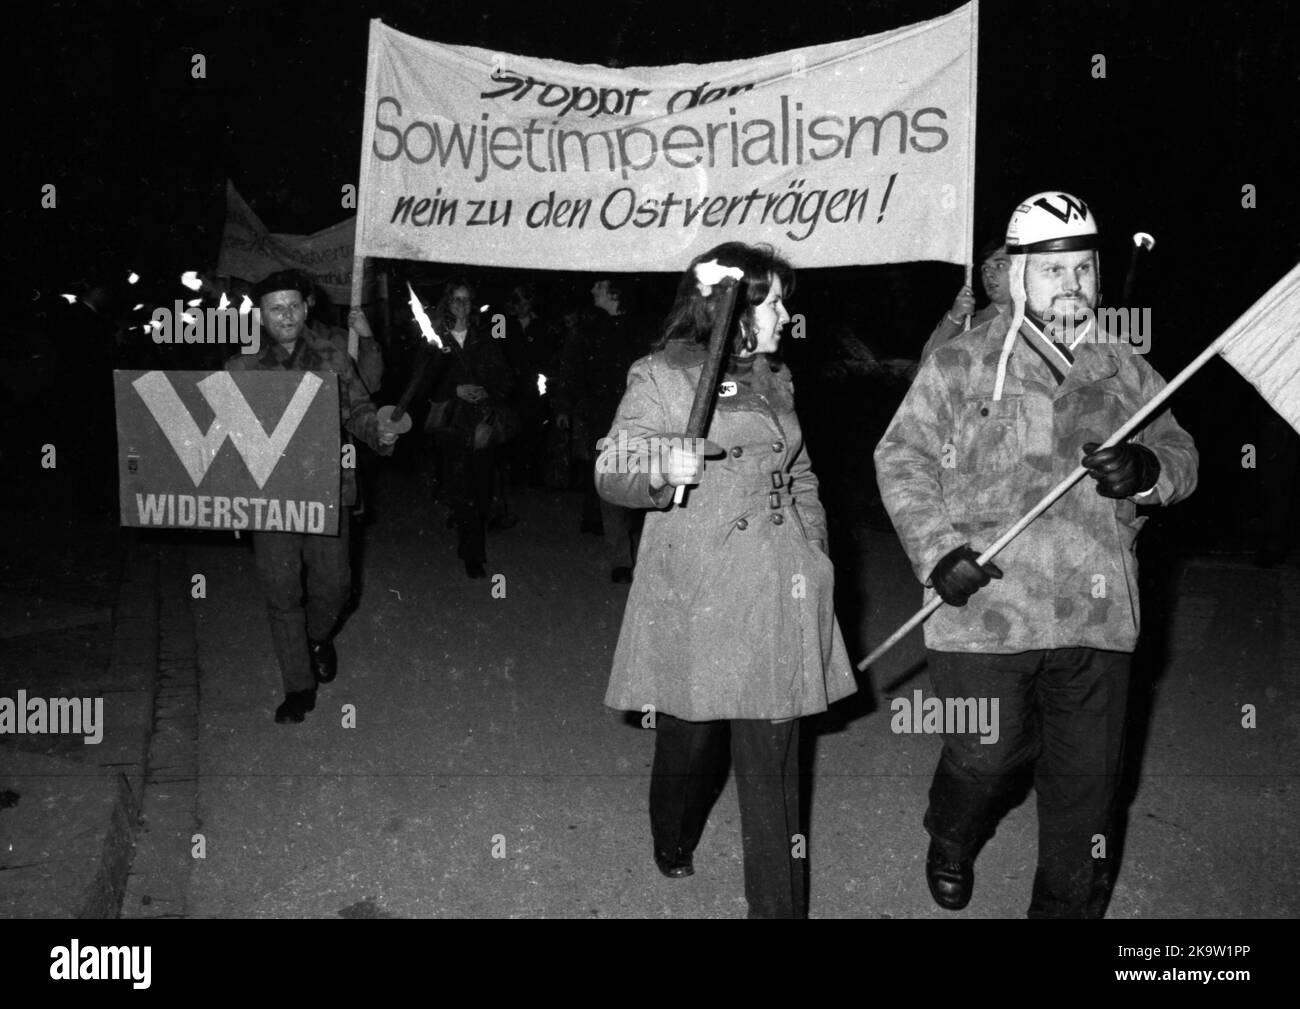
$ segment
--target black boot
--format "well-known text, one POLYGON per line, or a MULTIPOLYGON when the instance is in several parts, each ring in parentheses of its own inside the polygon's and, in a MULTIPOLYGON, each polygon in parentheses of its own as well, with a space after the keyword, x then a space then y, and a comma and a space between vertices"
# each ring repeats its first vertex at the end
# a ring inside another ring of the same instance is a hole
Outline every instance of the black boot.
POLYGON ((971 898, 974 878, 972 858, 965 858, 953 848, 932 838, 926 858, 926 877, 932 897, 940 907, 949 910, 960 910, 967 906, 971 898))
POLYGON ((334 680, 337 674, 337 655, 332 642, 327 640, 322 642, 309 642, 309 648, 311 664, 314 677, 317 683, 328 683, 334 680))
POLYGON ((655 849, 654 856, 656 865, 661 873, 667 878, 681 878, 693 875, 693 854, 683 852, 680 848, 670 852, 665 852, 655 849))
POLYGON ((313 688, 308 690, 292 691, 287 693, 284 700, 277 708, 275 714, 275 723, 301 723, 304 719, 306 713, 314 709, 317 690, 313 688))

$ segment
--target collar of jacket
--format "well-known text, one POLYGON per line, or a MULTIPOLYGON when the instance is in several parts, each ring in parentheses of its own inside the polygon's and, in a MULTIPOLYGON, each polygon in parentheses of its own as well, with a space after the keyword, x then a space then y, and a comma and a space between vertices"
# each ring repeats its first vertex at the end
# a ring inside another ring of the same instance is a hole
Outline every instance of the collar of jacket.
MULTIPOLYGON (((719 374, 719 381, 735 381, 739 387, 735 396, 715 398, 715 409, 729 412, 755 409, 771 414, 774 420, 778 412, 793 409, 792 387, 788 370, 784 365, 767 354, 755 354, 749 360, 753 362, 747 374, 737 374, 729 368, 719 374)), ((693 341, 680 340, 668 342, 659 354, 667 366, 685 373, 684 377, 692 388, 696 387, 707 355, 707 347, 693 341)))
POLYGON ((703 345, 690 340, 668 340, 662 351, 665 363, 670 367, 685 370, 702 367, 706 357, 707 348, 703 345))
MULTIPOLYGON (((707 346, 691 340, 671 340, 666 343, 662 352, 665 363, 672 367, 684 370, 702 368, 707 356, 707 346)), ((733 353, 728 355, 720 374, 731 379, 742 372, 760 375, 765 372, 780 375, 785 371, 783 363, 764 353, 759 353, 746 358, 736 358, 733 353)))
POLYGON ((756 370, 757 355, 751 355, 747 357, 737 357, 733 354, 727 360, 723 378, 746 382, 750 382, 756 370))
POLYGON ((259 360, 265 367, 282 369, 290 367, 290 362, 299 360, 306 341, 309 330, 305 326, 292 348, 287 350, 277 341, 271 340, 264 351, 259 356, 259 360))
MULTIPOLYGON (((477 343, 486 337, 490 338, 489 331, 475 320, 471 320, 467 326, 464 344, 457 344, 458 349, 464 350, 477 343)), ((445 331, 444 343, 449 345, 456 343, 452 328, 448 327, 445 331)), ((440 337, 444 331, 439 330, 440 337)))
MULTIPOLYGON (((1008 376, 1013 375, 1019 384, 1028 381, 1043 385, 1052 390, 1052 398, 1057 399, 1082 387, 1111 377, 1118 373, 1120 366, 1119 355, 1121 344, 1109 342, 1111 337, 1094 324, 1097 340, 1080 343, 1073 349, 1074 363, 1059 386, 1040 380, 1035 374, 1040 367, 1046 374, 1046 366, 1027 348, 1018 341, 1014 346, 1008 364, 1008 376)), ((973 361, 987 367, 989 373, 987 385, 990 397, 996 379, 997 363, 1011 319, 1008 312, 988 322, 981 338, 977 327, 969 335, 980 340, 973 361)), ((975 387, 984 388, 982 380, 975 387)))
POLYGON ((263 367, 285 369, 292 367, 302 370, 313 370, 317 368, 328 351, 321 352, 326 348, 333 348, 329 330, 324 327, 317 328, 309 323, 303 330, 292 348, 286 351, 277 341, 271 340, 257 357, 263 367))

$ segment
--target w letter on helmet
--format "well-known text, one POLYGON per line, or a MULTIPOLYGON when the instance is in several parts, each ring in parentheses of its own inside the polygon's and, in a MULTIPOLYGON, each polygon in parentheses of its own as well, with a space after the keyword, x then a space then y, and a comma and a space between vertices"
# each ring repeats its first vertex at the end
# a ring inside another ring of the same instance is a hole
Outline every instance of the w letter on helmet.
POLYGON ((1065 206, 1063 211, 1054 206, 1046 194, 1034 201, 1034 205, 1054 215, 1063 223, 1068 223, 1074 215, 1080 220, 1086 220, 1088 216, 1088 208, 1082 201, 1065 193, 1059 193, 1055 195, 1063 202, 1065 206))

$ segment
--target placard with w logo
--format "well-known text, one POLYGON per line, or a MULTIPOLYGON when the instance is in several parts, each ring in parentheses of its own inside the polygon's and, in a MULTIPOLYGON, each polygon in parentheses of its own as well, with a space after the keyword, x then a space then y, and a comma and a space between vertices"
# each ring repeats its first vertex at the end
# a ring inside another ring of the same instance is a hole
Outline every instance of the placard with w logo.
POLYGON ((206 372, 178 371, 115 371, 121 522, 123 526, 288 532, 337 535, 340 497, 340 421, 337 376, 329 372, 272 371, 206 372))

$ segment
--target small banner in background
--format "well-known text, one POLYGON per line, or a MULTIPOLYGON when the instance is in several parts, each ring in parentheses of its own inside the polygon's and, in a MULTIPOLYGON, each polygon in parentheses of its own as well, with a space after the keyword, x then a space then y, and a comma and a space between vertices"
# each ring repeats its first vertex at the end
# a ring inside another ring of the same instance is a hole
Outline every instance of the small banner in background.
MULTIPOLYGON (((227 212, 215 275, 236 277, 254 283, 277 271, 295 269, 307 274, 335 305, 350 304, 354 256, 355 216, 311 235, 274 234, 269 231, 228 180, 227 185, 227 212)), ((378 295, 374 279, 368 277, 362 299, 368 303, 378 295)))

